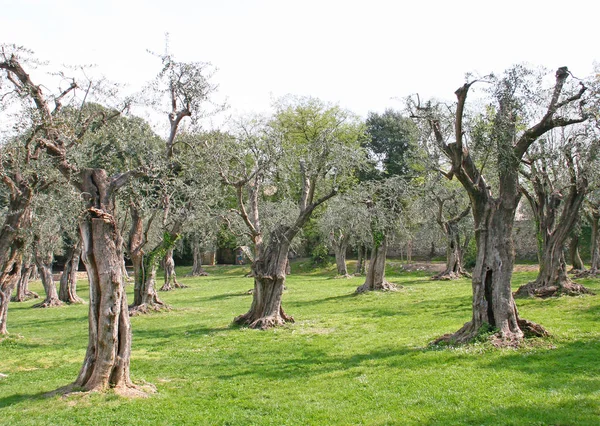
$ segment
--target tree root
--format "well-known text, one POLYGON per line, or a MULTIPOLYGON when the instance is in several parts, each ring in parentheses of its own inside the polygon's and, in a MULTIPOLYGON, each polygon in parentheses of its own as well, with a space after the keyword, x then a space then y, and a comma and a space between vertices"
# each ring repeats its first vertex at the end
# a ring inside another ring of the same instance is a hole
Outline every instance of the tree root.
POLYGON ((430 278, 432 280, 441 280, 446 281, 459 279, 464 278, 471 278, 471 274, 464 272, 443 271, 435 275, 430 278))
POLYGON ((576 270, 572 272, 576 273, 574 274, 575 278, 579 279, 590 278, 596 278, 600 277, 600 270, 576 270))
MULTIPOLYGON (((539 324, 523 319, 518 319, 517 322, 522 333, 512 332, 504 332, 499 331, 490 335, 483 326, 478 328, 474 326, 472 321, 465 323, 461 329, 454 333, 445 334, 432 342, 431 345, 464 345, 480 341, 482 338, 489 341, 494 346, 498 348, 513 347, 519 347, 524 338, 542 337, 546 337, 550 335, 546 329, 539 324)), ((490 327, 486 325, 487 330, 490 327)))
POLYGON ((274 315, 264 316, 254 320, 255 316, 250 312, 236 317, 233 322, 239 325, 245 325, 252 329, 256 329, 265 330, 276 327, 285 325, 287 323, 294 323, 295 321, 293 317, 285 314, 282 307, 278 315, 274 315))
POLYGON ((189 287, 178 283, 174 283, 172 286, 170 283, 166 283, 158 290, 161 291, 171 291, 177 289, 186 288, 189 287))
POLYGON ((31 299, 35 299, 39 298, 39 295, 36 293, 32 291, 28 290, 29 291, 25 292, 24 298, 21 299, 16 296, 16 295, 11 298, 11 302, 23 302, 31 299))
POLYGON ((534 297, 545 298, 563 296, 576 296, 586 294, 594 295, 595 294, 582 285, 570 281, 555 285, 545 286, 540 286, 535 280, 520 287, 512 294, 516 298, 521 298, 534 297))
POLYGON ((63 398, 78 397, 86 396, 93 393, 108 392, 113 392, 120 397, 131 398, 146 398, 157 392, 155 385, 146 382, 142 385, 136 385, 131 383, 126 385, 122 385, 106 389, 96 389, 86 390, 74 383, 44 394, 44 397, 53 397, 59 395, 63 398))
POLYGON ((388 281, 383 281, 382 283, 377 285, 372 288, 366 282, 360 286, 356 288, 355 294, 359 294, 364 293, 370 291, 381 291, 385 292, 388 291, 396 291, 404 286, 399 286, 395 284, 388 281))
POLYGON ((185 276, 188 277, 197 277, 203 276, 207 276, 211 275, 204 270, 200 270, 199 272, 195 273, 190 273, 185 276))
POLYGON ((346 274, 342 274, 344 275, 337 275, 332 278, 334 279, 347 279, 354 278, 354 275, 346 274))
POLYGON ((170 312, 171 307, 162 302, 157 303, 151 303, 153 304, 145 303, 136 306, 130 305, 129 308, 129 316, 133 316, 149 314, 151 312, 157 312, 165 310, 170 312))
POLYGON ((62 306, 64 304, 58 299, 45 299, 43 302, 39 303, 33 305, 32 308, 45 308, 62 306))

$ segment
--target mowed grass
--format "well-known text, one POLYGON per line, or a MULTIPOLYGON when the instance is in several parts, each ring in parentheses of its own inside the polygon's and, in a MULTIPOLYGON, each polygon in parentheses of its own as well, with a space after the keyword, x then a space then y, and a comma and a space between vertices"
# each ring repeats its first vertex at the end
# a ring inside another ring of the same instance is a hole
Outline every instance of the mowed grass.
MULTIPOLYGON (((34 302, 12 303, 9 309, 9 337, 0 342, 0 377, 0 425, 70 425, 189 424, 208 425, 384 425, 401 424, 580 425, 600 424, 600 296, 517 301, 521 316, 546 326, 553 336, 547 339, 533 339, 521 349, 493 349, 486 341, 459 348, 433 348, 427 344, 443 333, 455 331, 470 318, 471 288, 470 281, 433 282, 425 272, 400 273, 397 261, 388 268, 388 280, 404 286, 399 292, 352 295, 364 279, 333 279, 333 270, 310 271, 305 264, 296 263, 288 280, 283 304, 286 312, 294 316, 297 323, 265 332, 230 326, 234 316, 248 311, 252 279, 242 277, 247 267, 209 267, 210 277, 184 278, 187 268, 177 271, 188 288, 160 294, 173 310, 132 318, 133 338, 131 373, 135 383, 152 382, 159 392, 145 399, 126 399, 110 393, 73 395, 66 397, 45 395, 75 380, 87 346, 87 306, 67 306, 43 310, 30 308, 34 302)), ((514 287, 533 278, 535 273, 516 273, 514 287)), ((582 283, 600 294, 600 282, 591 279, 582 283)), ((78 293, 86 299, 87 287, 82 283, 78 293)), ((33 290, 41 292, 41 287, 34 283, 33 290)))

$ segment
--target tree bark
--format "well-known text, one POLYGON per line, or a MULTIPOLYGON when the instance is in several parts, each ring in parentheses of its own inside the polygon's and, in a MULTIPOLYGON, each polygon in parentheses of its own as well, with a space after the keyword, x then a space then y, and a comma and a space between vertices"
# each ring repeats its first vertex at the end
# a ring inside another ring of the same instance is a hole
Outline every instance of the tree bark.
POLYGON ((346 255, 348 244, 349 236, 345 234, 336 235, 332 230, 330 237, 331 243, 333 247, 336 262, 337 272, 338 276, 345 277, 351 277, 348 273, 346 262, 346 255))
POLYGON ((540 269, 536 280, 522 286, 515 292, 515 296, 522 297, 546 297, 564 295, 592 294, 589 290, 583 286, 572 281, 567 274, 563 250, 570 232, 574 228, 579 217, 579 211, 585 197, 588 185, 587 178, 581 175, 577 176, 575 170, 572 159, 568 155, 567 164, 571 177, 571 183, 568 194, 564 195, 552 188, 552 184, 543 170, 539 170, 532 164, 532 181, 535 195, 529 194, 526 190, 522 190, 532 207, 538 227, 537 231, 538 239, 541 243, 541 256, 540 269), (560 205, 562 209, 559 220, 557 218, 560 205))
POLYGON ((193 258, 193 266, 191 271, 190 276, 208 276, 209 274, 203 269, 202 264, 202 254, 201 247, 198 241, 194 238, 192 242, 193 258))
POLYGON ((22 179, 17 174, 14 180, 5 176, 4 180, 8 183, 10 194, 7 213, 5 214, 3 226, 0 230, 0 336, 8 333, 7 325, 8 307, 12 292, 20 277, 23 259, 23 252, 25 245, 24 229, 31 224, 32 215, 31 204, 33 192, 29 183, 22 179))
POLYGON ((569 247, 569 251, 571 263, 573 271, 584 271, 587 269, 580 255, 579 248, 580 235, 573 235, 570 242, 569 247))
POLYGON ((164 283, 160 290, 163 291, 168 291, 173 290, 177 288, 185 288, 186 286, 179 283, 177 280, 175 268, 175 263, 173 257, 174 248, 170 247, 166 252, 163 262, 164 264, 164 283))
POLYGON ((294 322, 293 318, 285 313, 282 306, 282 295, 284 290, 286 277, 286 265, 288 261, 289 245, 288 238, 284 238, 287 228, 280 228, 274 232, 266 249, 256 257, 252 265, 254 280, 253 298, 250 310, 246 313, 235 318, 234 323, 241 325, 247 325, 251 328, 264 329, 282 325, 288 322, 294 322))
POLYGON ((375 242, 374 247, 371 252, 370 264, 366 276, 366 281, 356 289, 356 293, 361 293, 369 291, 394 291, 398 288, 395 284, 388 282, 385 278, 385 271, 387 248, 387 237, 384 235, 381 242, 375 242))
POLYGON ((364 274, 365 272, 365 262, 364 260, 366 256, 366 249, 363 244, 359 244, 357 250, 357 262, 356 266, 355 273, 354 275, 359 276, 364 274))
POLYGON ((58 296, 58 295, 52 272, 53 254, 51 251, 45 252, 41 252, 37 246, 34 250, 34 257, 41 279, 46 295, 45 299, 41 302, 32 306, 35 308, 43 308, 61 306, 62 303, 58 296))
POLYGON ((579 278, 597 277, 600 273, 600 226, 600 209, 597 205, 592 207, 591 212, 588 216, 591 226, 591 245, 590 249, 591 261, 590 269, 587 271, 582 271, 575 275, 579 278))
POLYGON ((460 234, 458 224, 469 212, 470 208, 466 209, 460 214, 449 220, 444 220, 442 215, 443 207, 443 202, 439 198, 440 206, 437 221, 439 225, 445 233, 447 242, 446 259, 446 269, 432 277, 432 280, 451 280, 471 276, 463 268, 463 248, 460 242, 460 234))
POLYGON ((81 253, 81 241, 79 240, 67 249, 66 263, 60 279, 59 292, 59 299, 65 303, 74 304, 84 303, 84 300, 77 295, 76 291, 77 275, 81 253))
MULTIPOLYGON (((143 248, 146 243, 146 238, 143 225, 143 218, 136 206, 132 203, 130 207, 131 224, 128 244, 130 257, 133 265, 134 285, 134 299, 133 304, 129 306, 129 311, 130 315, 144 314, 150 311, 157 311, 163 309, 168 309, 167 305, 159 299, 156 289, 156 275, 158 259, 155 251, 151 252, 146 258, 143 248)), ((151 225, 151 219, 148 223, 148 229, 151 225)))
POLYGON ((39 298, 38 294, 28 289, 28 285, 35 271, 35 266, 29 257, 23 261, 21 270, 21 274, 16 287, 16 293, 11 299, 11 301, 16 302, 22 302, 34 298, 39 298))

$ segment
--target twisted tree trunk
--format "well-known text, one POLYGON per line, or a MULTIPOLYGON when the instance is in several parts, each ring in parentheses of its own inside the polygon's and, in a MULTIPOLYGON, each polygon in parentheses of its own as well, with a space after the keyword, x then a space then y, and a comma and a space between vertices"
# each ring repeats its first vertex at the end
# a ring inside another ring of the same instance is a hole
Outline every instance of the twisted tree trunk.
POLYGON ((388 282, 385 278, 385 271, 387 248, 387 238, 384 234, 380 242, 375 241, 374 247, 371 252, 370 264, 366 276, 366 281, 356 289, 356 293, 361 293, 369 291, 394 291, 398 288, 395 284, 388 282))
POLYGON ((21 274, 16 287, 16 293, 11 299, 11 301, 16 302, 22 302, 34 298, 39 298, 39 295, 28 288, 29 281, 33 279, 33 275, 35 271, 35 266, 32 262, 29 256, 23 262, 21 270, 21 274))
POLYGON ((347 277, 351 277, 348 273, 346 262, 346 254, 349 240, 349 236, 343 233, 336 236, 333 230, 330 235, 330 238, 334 251, 338 276, 347 277))
POLYGON ((195 238, 192 242, 193 258, 193 263, 192 270, 189 276, 208 276, 209 274, 203 269, 202 264, 202 255, 201 246, 195 238))
POLYGON ((364 274, 365 272, 365 262, 364 260, 367 254, 367 251, 363 244, 359 244, 357 248, 357 261, 356 265, 355 274, 353 275, 359 276, 364 274))
POLYGON ((288 228, 282 227, 275 231, 271 237, 269 244, 255 259, 252 265, 254 280, 253 298, 250 310, 246 313, 235 318, 234 323, 241 325, 247 325, 251 328, 264 329, 282 325, 288 322, 294 322, 293 317, 287 315, 284 311, 281 303, 286 279, 286 265, 288 261, 289 242, 285 235, 288 228))
POLYGON ((34 257, 41 279, 46 294, 46 298, 41 302, 32 306, 35 308, 43 308, 59 306, 63 305, 58 296, 58 295, 52 272, 53 254, 51 251, 41 252, 37 246, 34 251, 34 257))
POLYGON ((33 190, 27 181, 21 179, 20 175, 16 174, 13 179, 4 175, 4 180, 8 185, 10 192, 8 207, 0 233, 0 335, 8 334, 7 319, 8 307, 12 292, 20 277, 23 259, 23 252, 25 245, 24 229, 31 224, 32 217, 31 204, 33 196, 33 190))
MULTIPOLYGON (((154 250, 146 258, 143 248, 146 243, 146 238, 143 225, 143 218, 136 206, 130 203, 131 226, 129 234, 129 252, 133 267, 134 283, 134 299, 133 304, 129 306, 129 311, 130 315, 144 314, 150 311, 155 311, 163 309, 169 309, 167 305, 159 299, 156 289, 156 275, 158 259, 154 250)), ((151 225, 152 220, 148 220, 148 230, 151 225)))
POLYGON ((160 290, 163 291, 168 291, 173 290, 177 288, 185 288, 186 286, 179 283, 177 279, 175 268, 175 263, 173 257, 174 247, 167 248, 167 250, 163 260, 164 272, 164 283, 160 290))
POLYGON ((77 240, 73 245, 68 248, 65 265, 60 279, 59 292, 59 299, 65 303, 74 304, 84 303, 84 300, 77 295, 76 291, 77 275, 81 253, 81 241, 77 240))
POLYGON ((459 222, 469 213, 470 207, 465 210, 459 215, 449 220, 444 221, 442 215, 442 205, 440 205, 440 209, 438 217, 438 223, 446 235, 447 244, 446 257, 446 269, 432 277, 433 280, 448 280, 457 279, 471 276, 463 269, 463 248, 460 241, 460 234, 458 226, 459 222))

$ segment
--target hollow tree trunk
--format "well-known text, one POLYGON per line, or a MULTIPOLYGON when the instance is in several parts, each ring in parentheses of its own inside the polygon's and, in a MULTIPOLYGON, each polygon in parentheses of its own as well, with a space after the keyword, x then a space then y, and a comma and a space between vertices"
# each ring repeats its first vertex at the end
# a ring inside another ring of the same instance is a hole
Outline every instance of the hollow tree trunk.
POLYGON ((526 334, 537 335, 547 335, 546 331, 539 325, 519 318, 518 311, 511 290, 511 281, 514 263, 514 249, 512 235, 514 216, 518 202, 518 194, 509 193, 508 200, 497 200, 486 197, 477 199, 473 209, 475 222, 477 250, 477 260, 472 276, 472 287, 473 293, 472 304, 473 318, 455 333, 442 336, 436 342, 444 341, 461 344, 469 342, 482 331, 496 331, 497 344, 508 345, 519 342, 526 334))
POLYGON ((27 259, 23 261, 21 270, 21 274, 16 286, 16 291, 15 295, 11 299, 11 301, 16 302, 22 302, 34 298, 39 298, 39 295, 28 288, 29 281, 31 280, 35 269, 35 265, 31 261, 31 259, 27 259))
POLYGON ((72 246, 68 248, 65 265, 60 279, 59 292, 59 299, 64 302, 72 304, 84 303, 84 300, 77 295, 76 291, 77 275, 81 253, 81 241, 77 240, 72 246))
POLYGON ((134 204, 130 205, 131 224, 128 243, 129 249, 129 254, 133 265, 134 287, 134 299, 133 304, 129 306, 129 311, 130 315, 136 315, 168 308, 166 304, 159 299, 156 289, 156 281, 157 261, 155 253, 150 253, 146 259, 143 249, 145 242, 143 223, 143 219, 139 211, 134 204))
POLYGON ((53 254, 52 252, 41 252, 36 248, 34 251, 34 257, 46 295, 45 299, 40 303, 33 305, 34 308, 42 308, 53 307, 62 305, 62 303, 58 296, 58 295, 52 272, 53 254))
POLYGON ((234 324, 247 325, 251 328, 264 329, 282 325, 288 322, 294 322, 293 318, 284 312, 281 301, 286 279, 286 265, 288 261, 289 244, 288 239, 282 237, 286 230, 279 230, 274 232, 266 249, 256 257, 252 265, 252 269, 254 276, 253 300, 249 311, 245 314, 239 316, 234 319, 234 324))
POLYGON ((173 254, 174 248, 172 247, 167 250, 163 261, 164 265, 164 283, 160 290, 163 291, 169 291, 178 288, 183 288, 187 287, 181 284, 177 280, 175 268, 175 263, 173 258, 173 254))
POLYGON ((387 249, 387 237, 385 235, 379 244, 374 244, 374 247, 371 252, 370 264, 366 276, 366 281, 356 289, 356 293, 361 293, 369 291, 394 291, 398 288, 395 284, 388 282, 385 278, 385 269, 387 249))

